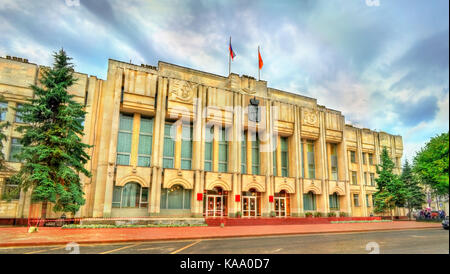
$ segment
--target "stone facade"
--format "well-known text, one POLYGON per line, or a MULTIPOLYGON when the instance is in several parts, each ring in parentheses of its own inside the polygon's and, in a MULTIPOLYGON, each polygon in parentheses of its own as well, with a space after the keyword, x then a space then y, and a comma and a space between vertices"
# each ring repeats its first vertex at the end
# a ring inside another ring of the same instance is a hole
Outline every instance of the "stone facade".
MULTIPOLYGON (((86 165, 94 176, 83 179, 86 203, 76 215, 80 217, 181 216, 186 217, 213 216, 241 214, 245 216, 304 216, 306 212, 344 212, 352 216, 369 216, 372 212, 372 195, 376 190, 374 179, 382 147, 386 146, 397 164, 396 172, 400 172, 399 166, 403 150, 402 137, 347 125, 341 112, 318 105, 315 99, 267 87, 267 82, 233 74, 225 77, 162 62, 156 67, 145 65, 140 66, 109 59, 107 80, 75 72, 78 82, 69 90, 86 109, 83 141, 94 146, 88 152, 92 159, 86 165), (144 129, 147 124, 151 125, 151 140, 145 148, 144 129), (126 115, 130 128, 122 132, 121 115, 126 115), (119 164, 118 154, 122 154, 125 160, 119 164), (118 144, 120 138, 124 138, 123 144, 118 144)), ((8 138, 4 145, 5 158, 10 159, 13 139, 20 139, 20 134, 15 131, 16 124, 14 107, 34 94, 29 85, 37 84, 42 67, 17 58, 0 58, 0 90, 10 107, 2 117, 13 124, 6 132, 8 138)), ((30 193, 22 193, 16 199, 0 201, 0 218, 16 218, 39 217, 41 204, 30 204, 30 193)), ((4 192, 8 187, 6 179, 10 174, 3 172, 0 176, 0 192, 4 192)), ((56 217, 62 214, 47 209, 48 215, 56 217)), ((19 168, 20 163, 9 162, 13 169, 19 168)))

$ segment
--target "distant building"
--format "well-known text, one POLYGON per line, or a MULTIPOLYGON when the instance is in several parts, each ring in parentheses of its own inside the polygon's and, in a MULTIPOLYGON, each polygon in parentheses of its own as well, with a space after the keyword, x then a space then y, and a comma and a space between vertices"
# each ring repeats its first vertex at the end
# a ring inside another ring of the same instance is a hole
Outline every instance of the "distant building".
MULTIPOLYGON (((93 174, 92 178, 82 177, 86 203, 76 215, 81 217, 184 216, 235 216, 238 211, 243 217, 264 216, 304 216, 306 212, 344 212, 352 216, 369 216, 373 211, 373 194, 375 190, 376 166, 379 162, 382 147, 386 146, 397 165, 395 171, 400 173, 400 161, 403 151, 402 137, 347 125, 341 112, 318 105, 315 99, 267 87, 267 81, 259 81, 251 77, 232 74, 226 77, 161 62, 155 67, 109 60, 107 80, 75 72, 77 83, 69 90, 79 102, 86 105, 83 142, 95 146, 87 152, 93 157, 86 166, 93 174)), ((8 128, 4 154, 16 171, 20 165, 13 155, 22 149, 19 140, 22 136, 14 129, 22 122, 13 109, 33 95, 30 85, 37 84, 42 67, 17 58, 0 58, 0 92, 6 98, 8 109, 0 118, 11 122, 12 127, 8 128)), ((11 200, 0 200, 0 219, 28 218, 29 214, 35 217, 39 216, 41 203, 30 204, 30 192, 23 193, 11 200)), ((1 173, 0 193, 6 193, 14 187, 5 179, 11 174, 1 173)), ((54 213, 47 207, 48 217, 57 217, 62 214, 54 213)))

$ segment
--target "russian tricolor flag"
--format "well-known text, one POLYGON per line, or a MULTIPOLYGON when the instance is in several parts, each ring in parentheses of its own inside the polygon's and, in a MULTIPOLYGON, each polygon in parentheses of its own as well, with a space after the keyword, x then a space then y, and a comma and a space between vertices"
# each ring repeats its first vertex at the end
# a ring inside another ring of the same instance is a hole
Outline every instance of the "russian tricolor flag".
POLYGON ((233 60, 236 55, 232 48, 231 40, 231 36, 230 38, 229 47, 229 51, 231 59, 233 60))

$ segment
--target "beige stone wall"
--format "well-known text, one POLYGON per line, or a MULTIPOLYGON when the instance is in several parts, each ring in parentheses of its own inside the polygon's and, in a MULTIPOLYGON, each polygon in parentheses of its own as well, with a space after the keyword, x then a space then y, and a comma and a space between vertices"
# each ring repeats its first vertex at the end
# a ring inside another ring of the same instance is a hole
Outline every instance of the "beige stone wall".
MULTIPOLYGON (((375 173, 375 165, 363 164, 363 156, 368 162, 368 153, 373 154, 374 164, 378 162, 382 146, 387 146, 395 159, 401 158, 403 150, 402 137, 346 125, 345 118, 340 112, 318 105, 315 99, 267 87, 267 82, 257 80, 251 77, 232 74, 226 77, 160 62, 157 67, 135 65, 109 59, 107 79, 103 80, 76 72, 77 84, 69 89, 79 102, 85 104, 87 113, 83 141, 94 146, 88 152, 92 157, 86 166, 93 174, 92 178, 82 177, 86 199, 86 203, 76 215, 82 217, 125 217, 129 215, 162 216, 168 212, 160 209, 161 190, 179 185, 191 192, 191 207, 188 216, 203 216, 206 192, 220 186, 227 194, 227 214, 231 216, 242 209, 243 193, 253 189, 259 192, 260 204, 259 215, 268 216, 275 208, 275 203, 271 201, 274 196, 284 196, 289 207, 286 211, 290 216, 302 216, 305 212, 303 204, 304 194, 311 192, 316 196, 316 211, 330 213, 329 196, 336 192, 339 198, 339 210, 355 216, 368 216, 371 212, 371 196, 376 190, 374 186, 364 185, 364 173, 375 173), (148 206, 137 210, 123 210, 112 207, 114 186, 123 186, 132 181, 148 190, 148 206), (119 116, 121 112, 133 115, 132 147, 129 166, 116 165, 119 116), (205 133, 207 126, 213 126, 215 138, 219 135, 219 128, 227 128, 228 154, 227 172, 219 171, 219 143, 216 139, 212 140, 212 171, 205 171, 205 133), (151 163, 149 167, 138 167, 139 129, 141 117, 154 117, 151 163), (163 169, 164 125, 166 121, 178 122, 175 132, 175 147, 174 168, 163 169), (190 123, 193 129, 193 142, 191 170, 181 170, 181 122, 190 123), (241 170, 241 131, 260 135, 259 174, 253 174, 252 139, 246 139, 246 173, 241 170), (259 122, 249 121, 248 107, 252 99, 258 100, 261 109, 259 122), (282 137, 288 139, 287 176, 282 176, 282 153, 280 148, 282 137), (335 144, 337 149, 338 180, 332 178, 330 153, 335 144), (309 173, 307 147, 309 142, 314 143, 314 158, 315 176, 309 173), (350 185, 352 171, 357 172, 358 185, 350 185), (350 151, 355 151, 357 163, 350 163, 350 151), (358 194, 360 205, 356 206, 353 199, 353 194, 358 194), (366 203, 365 195, 369 195, 369 204, 366 203), (203 200, 197 200, 201 193, 203 200)), ((4 94, 11 106, 33 95, 28 85, 35 84, 41 68, 36 65, 0 58, 0 93, 4 94)), ((29 195, 22 194, 20 200, 0 203, 0 218, 25 218, 29 213, 29 195)), ((13 123, 15 113, 10 108, 5 118, 13 123)), ((10 137, 15 137, 14 126, 6 133, 10 137)), ((5 153, 8 157, 10 144, 9 137, 5 147, 5 153)))

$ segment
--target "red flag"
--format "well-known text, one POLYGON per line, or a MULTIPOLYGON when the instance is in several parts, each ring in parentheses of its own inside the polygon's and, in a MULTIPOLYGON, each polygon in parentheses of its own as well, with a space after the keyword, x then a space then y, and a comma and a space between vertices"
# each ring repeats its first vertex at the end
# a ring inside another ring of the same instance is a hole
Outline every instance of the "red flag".
POLYGON ((260 50, 259 52, 259 48, 258 46, 258 51, 259 65, 259 69, 261 70, 263 66, 263 61, 261 57, 260 50))

